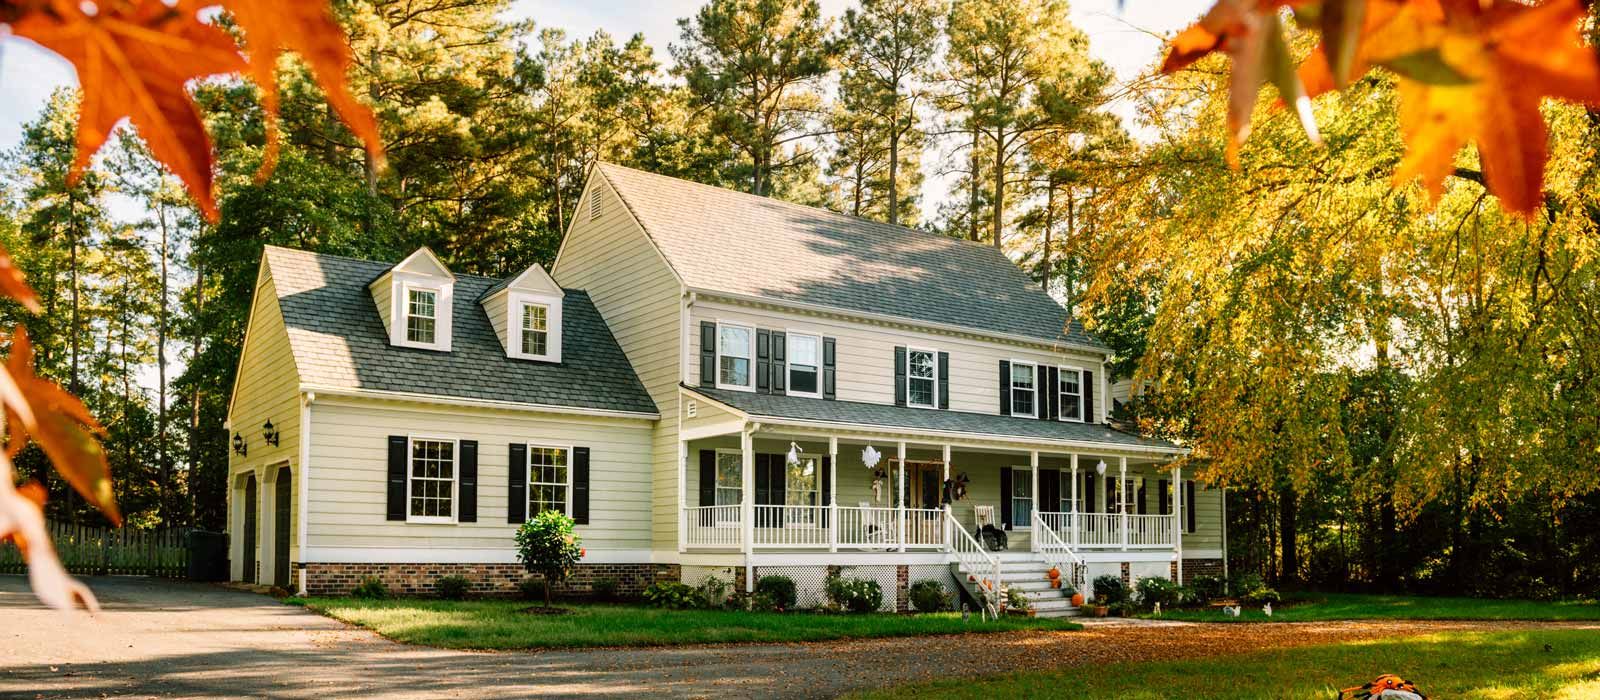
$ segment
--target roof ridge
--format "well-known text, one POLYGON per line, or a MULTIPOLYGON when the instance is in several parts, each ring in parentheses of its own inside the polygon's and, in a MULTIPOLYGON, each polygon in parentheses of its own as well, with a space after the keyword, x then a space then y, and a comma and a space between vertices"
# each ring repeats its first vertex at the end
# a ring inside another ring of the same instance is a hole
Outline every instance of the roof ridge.
MULTIPOLYGON (((264 248, 269 248, 317 257, 330 258, 354 262, 376 265, 385 265, 391 268, 399 262, 391 262, 331 253, 322 252, 272 244, 264 244, 264 248)), ((469 273, 458 273, 451 271, 458 279, 463 278, 474 279, 499 283, 510 279, 514 279, 515 275, 503 278, 469 273)), ((587 291, 581 288, 570 288, 562 286, 564 291, 587 291)))

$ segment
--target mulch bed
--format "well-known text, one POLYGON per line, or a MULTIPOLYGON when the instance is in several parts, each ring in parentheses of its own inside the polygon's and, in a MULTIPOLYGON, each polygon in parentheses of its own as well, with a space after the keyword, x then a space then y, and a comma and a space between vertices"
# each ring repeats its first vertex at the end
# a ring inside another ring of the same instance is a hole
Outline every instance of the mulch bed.
POLYGON ((575 611, 566 608, 539 606, 524 607, 516 611, 524 614, 537 615, 556 616, 570 614, 575 611))

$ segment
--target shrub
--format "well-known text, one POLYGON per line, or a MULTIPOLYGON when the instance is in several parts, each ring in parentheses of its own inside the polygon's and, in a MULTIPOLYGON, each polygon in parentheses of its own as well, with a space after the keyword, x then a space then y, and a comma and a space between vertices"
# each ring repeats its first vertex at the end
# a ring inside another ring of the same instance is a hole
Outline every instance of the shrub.
POLYGON ((1006 588, 1006 602, 1008 609, 1018 611, 1025 611, 1032 607, 1030 600, 1024 592, 1018 588, 1006 588))
POLYGON ((671 609, 685 609, 697 607, 700 603, 701 599, 696 589, 680 582, 657 582, 646 588, 643 593, 643 597, 653 606, 671 609))
POLYGON ((583 554, 579 539, 573 532, 573 519, 558 511, 546 510, 521 525, 515 535, 519 559, 528 571, 542 575, 547 584, 545 588, 545 603, 550 606, 551 589, 569 576, 583 554))
POLYGON ((378 577, 370 576, 363 579, 352 591, 353 597, 368 599, 389 599, 390 594, 385 584, 378 577))
POLYGON ((914 583, 909 590, 909 598, 913 608, 920 612, 939 612, 949 608, 952 601, 952 596, 938 580, 926 579, 914 583))
POLYGON ((881 586, 875 581, 855 578, 845 578, 837 576, 830 576, 825 583, 825 592, 830 601, 845 611, 859 613, 876 611, 881 607, 883 598, 881 586))
POLYGON ((1216 576, 1197 576, 1192 579, 1193 601, 1199 605, 1206 605, 1214 600, 1222 598, 1226 593, 1225 580, 1216 576))
POLYGON ((747 593, 739 591, 729 595, 726 607, 733 609, 745 609, 757 611, 776 612, 782 612, 787 609, 780 607, 770 593, 761 591, 747 593))
POLYGON ((1152 610, 1158 603, 1164 608, 1175 608, 1183 602, 1183 590, 1181 586, 1167 579, 1157 577, 1143 578, 1137 583, 1138 605, 1145 610, 1152 610))
POLYGON ((707 609, 728 606, 732 603, 735 607, 739 601, 733 601, 730 594, 732 586, 730 582, 714 576, 705 577, 696 589, 697 601, 699 606, 707 609))
POLYGON ((522 599, 529 600, 548 599, 545 582, 541 579, 533 577, 524 577, 518 584, 518 590, 522 599))
POLYGON ((607 577, 608 578, 599 578, 594 581, 591 587, 592 593, 595 598, 600 600, 609 601, 616 599, 619 584, 616 579, 607 577))
POLYGON ((448 600, 460 600, 465 598, 470 588, 470 582, 465 577, 458 575, 447 575, 435 580, 434 589, 438 598, 448 600))
POLYGON ((1115 606, 1129 602, 1129 591, 1120 576, 1112 575, 1104 575, 1093 579, 1093 589, 1096 600, 1108 606, 1115 606))
POLYGON ((784 576, 763 576, 756 581, 755 592, 758 596, 765 595, 770 600, 764 601, 766 605, 758 607, 781 610, 780 611, 793 609, 797 602, 797 595, 795 583, 791 578, 784 576))
POLYGON ((1245 605, 1262 605, 1266 603, 1277 603, 1281 602, 1281 596, 1276 590, 1264 586, 1247 592, 1240 596, 1241 603, 1245 605))

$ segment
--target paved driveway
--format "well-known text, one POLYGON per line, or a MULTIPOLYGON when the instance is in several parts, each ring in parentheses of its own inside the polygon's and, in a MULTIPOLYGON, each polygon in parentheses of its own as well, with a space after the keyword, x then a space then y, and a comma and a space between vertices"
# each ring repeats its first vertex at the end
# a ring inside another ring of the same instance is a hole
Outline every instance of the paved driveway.
MULTIPOLYGON (((474 653, 405 646, 262 596, 205 585, 116 577, 87 579, 105 608, 99 616, 51 612, 35 603, 22 576, 0 576, 0 697, 221 697, 350 698, 598 696, 703 697, 831 697, 853 689, 937 678, 1041 667, 1087 667, 1106 662, 1203 656, 1359 637, 1361 626, 1338 624, 1252 626, 1250 635, 1206 625, 1095 627, 1083 632, 1027 633, 826 643, 507 653, 474 653)), ((1412 625, 1419 630, 1509 626, 1504 623, 1479 626, 1470 624, 1412 625)))

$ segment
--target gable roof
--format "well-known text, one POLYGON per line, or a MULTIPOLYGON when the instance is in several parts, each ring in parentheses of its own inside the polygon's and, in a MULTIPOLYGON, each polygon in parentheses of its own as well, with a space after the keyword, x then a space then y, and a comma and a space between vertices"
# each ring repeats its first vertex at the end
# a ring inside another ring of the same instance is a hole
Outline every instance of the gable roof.
POLYGON ((595 169, 609 183, 689 288, 769 299, 970 329, 1098 350, 1108 349, 1013 263, 992 246, 659 175, 602 162, 595 169))
POLYGON ((563 342, 569 347, 561 363, 544 363, 508 358, 489 320, 477 300, 500 280, 466 275, 455 276, 452 351, 444 352, 391 346, 367 284, 390 269, 390 264, 267 246, 263 254, 275 285, 301 384, 328 388, 420 394, 443 397, 656 415, 656 407, 588 295, 580 290, 567 290, 563 303, 563 342))

